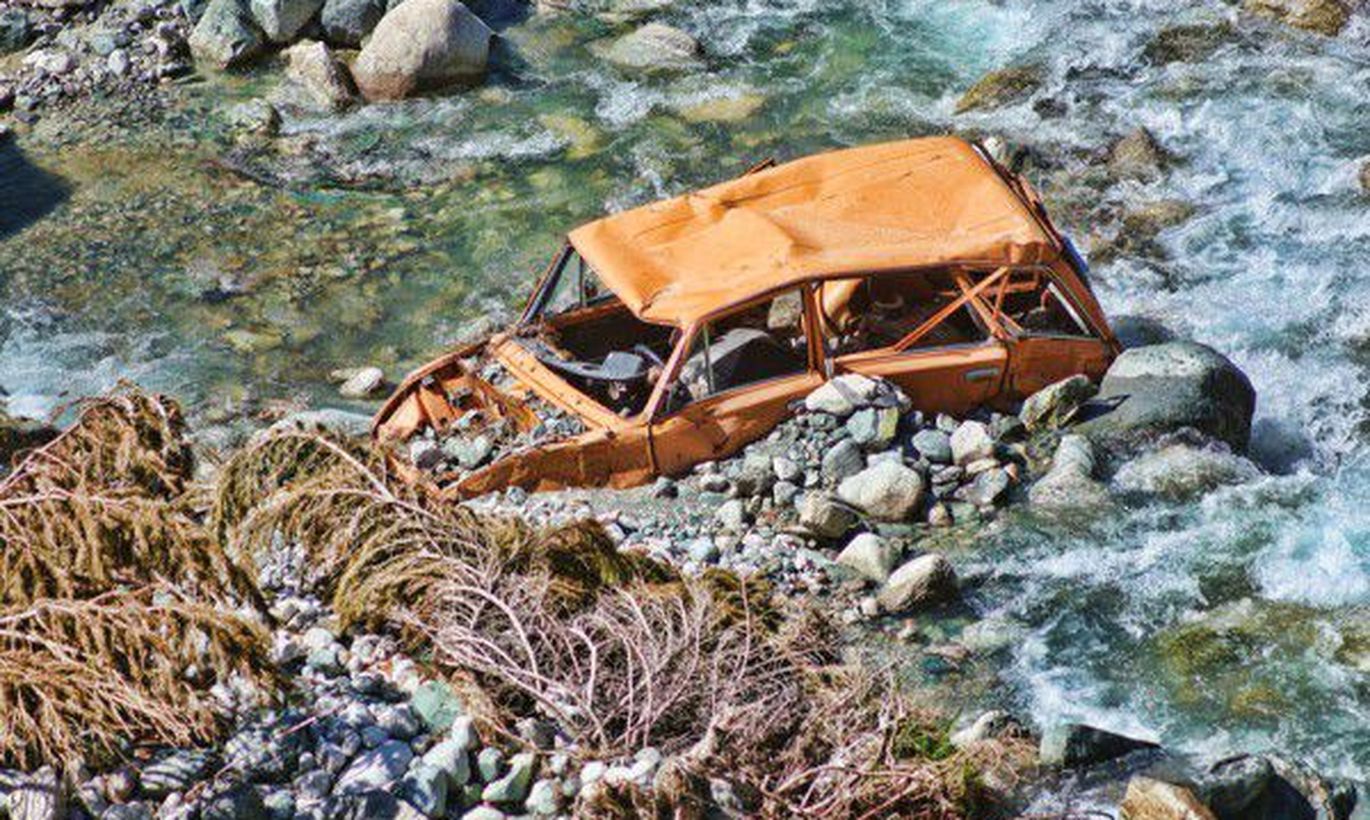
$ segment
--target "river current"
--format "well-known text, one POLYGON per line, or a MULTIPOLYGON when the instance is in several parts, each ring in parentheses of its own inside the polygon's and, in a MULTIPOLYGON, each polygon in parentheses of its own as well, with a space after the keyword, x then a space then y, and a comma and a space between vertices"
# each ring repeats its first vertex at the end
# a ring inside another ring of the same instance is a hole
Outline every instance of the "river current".
MULTIPOLYGON (((1002 658, 1000 698, 1038 720, 1077 719, 1154 738, 1202 757, 1263 748, 1301 755, 1327 772, 1370 780, 1367 685, 1370 680, 1370 466, 1365 432, 1370 335, 1370 206, 1356 173, 1370 155, 1370 29, 1362 17, 1335 39, 1299 32, 1212 2, 828 0, 681 2, 660 17, 696 35, 707 54, 703 71, 646 78, 617 73, 587 46, 622 29, 587 15, 512 17, 501 24, 500 68, 477 90, 323 117, 284 104, 283 149, 233 143, 187 113, 139 140, 72 139, 0 157, 27 210, 0 223, 0 380, 13 413, 45 414, 66 399, 131 378, 208 407, 288 394, 337 403, 322 376, 331 367, 378 362, 394 377, 444 347, 473 319, 513 309, 566 230, 594 215, 725 178, 770 155, 785 158, 824 148, 945 131, 998 136, 1063 159, 1038 179, 1049 206, 1082 247, 1098 247, 1098 219, 1137 203, 1181 199, 1194 214, 1145 245, 1101 255, 1092 273, 1107 312, 1145 317, 1225 352, 1249 374, 1259 394, 1253 453, 1266 475, 1182 500, 1133 499, 1101 520, 1042 522, 1020 513, 957 561, 977 583, 972 605, 1014 637, 1002 658), (1155 181, 1078 180, 1113 141, 1144 126, 1176 159, 1155 181), (1031 99, 992 110, 955 114, 957 100, 984 72, 1016 64, 1042 65, 1046 83, 1031 99), (1207 55, 1161 64, 1147 49, 1164 27, 1194 23, 1222 29, 1207 55), (228 152, 282 184, 249 183, 205 163, 228 152)), ((210 122, 233 101, 276 92, 270 75, 211 82, 187 92, 210 122)))

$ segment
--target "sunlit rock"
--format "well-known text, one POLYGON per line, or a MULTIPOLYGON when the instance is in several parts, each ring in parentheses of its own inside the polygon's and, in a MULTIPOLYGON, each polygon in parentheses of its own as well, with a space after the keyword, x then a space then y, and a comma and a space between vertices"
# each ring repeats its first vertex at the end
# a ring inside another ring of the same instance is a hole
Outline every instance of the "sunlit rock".
POLYGON ((353 66, 353 75, 359 89, 368 100, 397 99, 479 77, 485 71, 492 31, 463 4, 454 0, 407 0, 385 15, 378 25, 353 66))
POLYGON ((956 105, 956 113, 997 108, 1025 100, 1044 85, 1045 71, 1041 65, 1010 66, 988 73, 967 90, 956 105))
POLYGON ((1243 7, 1250 12, 1273 19, 1291 26, 1329 36, 1335 36, 1343 30, 1350 19, 1351 7, 1342 0, 1245 0, 1243 7))

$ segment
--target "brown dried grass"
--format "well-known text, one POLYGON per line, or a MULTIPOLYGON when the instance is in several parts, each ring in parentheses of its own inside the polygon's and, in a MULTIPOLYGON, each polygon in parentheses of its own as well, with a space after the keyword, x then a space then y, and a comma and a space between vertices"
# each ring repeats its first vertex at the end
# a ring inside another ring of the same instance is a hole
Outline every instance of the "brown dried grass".
POLYGON ((105 760, 138 742, 183 744, 208 740, 221 728, 216 706, 207 693, 213 682, 238 675, 269 691, 274 684, 263 630, 223 609, 244 604, 265 610, 252 575, 230 560, 203 529, 191 484, 194 466, 178 406, 164 398, 125 387, 108 396, 79 403, 77 421, 56 439, 27 455, 0 485, 0 764, 23 767, 105 760))
POLYGON ((675 756, 660 788, 641 794, 628 787, 594 790, 576 809, 582 816, 700 816, 710 775, 739 780, 760 794, 762 816, 883 817, 970 817, 986 794, 980 773, 1000 766, 1005 749, 992 742, 968 751, 952 749, 936 716, 916 708, 889 678, 840 662, 841 642, 833 625, 812 609, 776 601, 763 582, 720 571, 686 579, 662 562, 618 550, 593 522, 537 532, 516 521, 478 515, 395 479, 374 454, 306 432, 293 431, 267 438, 228 464, 215 510, 233 555, 250 555, 279 538, 300 542, 319 572, 318 581, 346 622, 397 628, 413 648, 483 691, 491 720, 535 712, 551 718, 593 757, 628 754, 649 744, 675 756), (313 472, 301 471, 291 452, 308 452, 313 472))

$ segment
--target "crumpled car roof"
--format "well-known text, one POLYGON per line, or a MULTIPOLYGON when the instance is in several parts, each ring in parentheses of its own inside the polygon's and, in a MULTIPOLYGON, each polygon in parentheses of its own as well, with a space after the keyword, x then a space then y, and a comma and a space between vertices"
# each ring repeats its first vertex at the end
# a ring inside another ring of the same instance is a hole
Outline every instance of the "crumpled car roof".
POLYGON ((1043 263, 1059 255, 1058 243, 975 148, 957 137, 931 137, 864 146, 807 157, 694 192, 599 219, 570 232, 570 241, 610 289, 642 320, 682 327, 720 308, 763 292, 825 275, 861 273, 958 263, 993 265, 1043 263))

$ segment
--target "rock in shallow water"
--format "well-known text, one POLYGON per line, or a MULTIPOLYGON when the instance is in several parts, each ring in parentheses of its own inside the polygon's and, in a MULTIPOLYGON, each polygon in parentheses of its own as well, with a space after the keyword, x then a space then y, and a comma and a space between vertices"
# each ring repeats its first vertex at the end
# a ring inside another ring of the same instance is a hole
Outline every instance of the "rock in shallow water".
POLYGON ((876 583, 885 583, 899 558, 901 551, 897 544, 872 533, 863 533, 856 536, 839 554, 836 559, 837 563, 849 568, 862 577, 876 583))
MULTIPOLYGON (((311 40, 303 40, 283 52, 287 62, 286 75, 301 85, 321 106, 334 111, 345 109, 354 101, 355 95, 350 75, 324 43, 311 40)), ((384 373, 378 368, 362 368, 361 371, 368 371, 375 380, 373 384, 353 384, 362 372, 354 372, 345 380, 340 390, 354 392, 361 388, 361 398, 369 397, 380 392, 384 386, 384 373)))
POLYGON ((323 5, 323 0, 250 0, 250 8, 253 18, 269 40, 278 44, 291 42, 323 5))
POLYGON ((699 67, 699 44, 691 35, 677 28, 659 23, 650 23, 619 38, 601 52, 603 57, 614 64, 626 69, 649 72, 683 70, 699 67))
POLYGON ((1184 787, 1142 776, 1135 776, 1129 782, 1124 800, 1120 806, 1122 820, 1217 820, 1216 815, 1189 790, 1184 787))
POLYGON ((383 16, 353 67, 353 75, 359 89, 368 100, 394 100, 476 78, 484 73, 493 32, 458 0, 407 0, 383 16))
POLYGON ((1209 347, 1191 342, 1178 341, 1126 350, 1115 361, 1103 379, 1095 404, 1111 409, 1079 425, 1077 430, 1092 437, 1127 444, 1187 427, 1225 442, 1238 452, 1246 450, 1257 396, 1247 376, 1223 355, 1209 347))
POLYGON ((1160 748, 1156 743, 1126 736, 1078 723, 1070 723, 1053 727, 1044 733, 1040 743, 1039 758, 1041 763, 1048 766, 1079 767, 1114 759, 1136 751, 1160 748))

